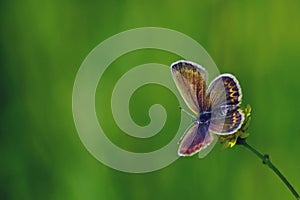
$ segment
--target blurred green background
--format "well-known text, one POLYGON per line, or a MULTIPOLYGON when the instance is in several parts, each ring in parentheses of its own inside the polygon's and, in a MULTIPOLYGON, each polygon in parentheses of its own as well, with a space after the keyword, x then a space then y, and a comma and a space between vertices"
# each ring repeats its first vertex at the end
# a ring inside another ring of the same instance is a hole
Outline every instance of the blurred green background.
MULTIPOLYGON (((219 144, 203 161, 195 157, 180 159, 164 169, 146 174, 128 174, 108 168, 91 156, 82 144, 75 129, 72 116, 72 89, 76 74, 83 60, 94 47, 107 38, 122 31, 137 27, 152 26, 164 27, 179 31, 198 41, 210 54, 219 68, 220 72, 230 72, 237 76, 243 88, 243 101, 252 105, 253 111, 253 121, 250 130, 252 134, 248 141, 263 152, 269 153, 272 159, 296 188, 300 192, 300 165, 299 152, 300 130, 299 126, 300 72, 300 1, 295 0, 253 1, 144 1, 133 0, 125 1, 92 1, 66 0, 40 1, 36 0, 20 1, 5 1, 0 2, 1 50, 0 98, 1 112, 1 133, 0 199, 199 199, 227 199, 231 200, 270 199, 293 199, 292 195, 279 179, 253 155, 245 149, 239 146, 221 153, 219 144)), ((127 70, 138 64, 156 62, 169 65, 177 57, 162 51, 140 50, 123 56, 112 65, 127 67, 109 68, 99 86, 99 90, 106 95, 104 99, 99 99, 97 106, 97 114, 104 117, 102 124, 105 130, 111 130, 109 136, 112 141, 125 149, 141 152, 145 152, 160 148, 174 137, 179 120, 178 102, 168 90, 157 85, 147 85, 139 89, 132 98, 130 106, 133 119, 140 125, 149 123, 147 112, 150 105, 159 102, 165 107, 170 117, 164 129, 156 136, 148 140, 136 139, 127 136, 120 131, 113 120, 109 108, 108 99, 114 83, 127 70)))

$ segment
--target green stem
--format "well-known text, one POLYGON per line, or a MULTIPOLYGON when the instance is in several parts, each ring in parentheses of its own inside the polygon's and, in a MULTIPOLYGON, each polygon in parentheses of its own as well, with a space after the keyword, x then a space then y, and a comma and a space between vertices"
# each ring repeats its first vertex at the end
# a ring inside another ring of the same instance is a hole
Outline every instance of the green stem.
POLYGON ((268 167, 274 171, 285 184, 289 189, 295 197, 298 200, 300 200, 300 197, 296 190, 294 188, 284 176, 278 169, 278 168, 274 166, 274 165, 271 161, 269 155, 267 154, 264 155, 259 152, 254 148, 247 143, 246 140, 242 139, 240 139, 237 143, 237 144, 242 145, 259 157, 264 162, 262 163, 268 166, 268 167))

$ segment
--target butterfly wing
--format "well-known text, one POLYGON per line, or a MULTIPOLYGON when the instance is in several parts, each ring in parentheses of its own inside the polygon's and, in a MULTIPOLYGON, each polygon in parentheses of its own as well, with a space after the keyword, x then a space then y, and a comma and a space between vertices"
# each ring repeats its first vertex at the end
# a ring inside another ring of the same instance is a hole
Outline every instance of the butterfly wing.
POLYGON ((171 70, 174 81, 180 93, 188 107, 197 115, 205 108, 206 104, 206 72, 204 68, 197 64, 189 61, 177 61, 171 65, 171 70))
POLYGON ((208 88, 207 95, 207 101, 208 107, 211 111, 211 116, 209 130, 217 134, 222 135, 226 135, 231 134, 238 130, 241 126, 244 120, 244 115, 239 108, 241 102, 242 94, 241 88, 237 79, 233 75, 229 74, 222 74, 212 81, 208 88))
POLYGON ((238 129, 240 129, 242 125, 245 118, 243 112, 239 109, 238 109, 234 111, 228 111, 226 115, 227 116, 218 117, 214 119, 213 118, 210 122, 209 130, 216 134, 221 135, 227 135, 235 133, 238 129))
POLYGON ((211 138, 211 142, 207 145, 207 147, 200 150, 198 156, 200 158, 204 158, 213 148, 218 141, 219 137, 219 135, 215 134, 210 134, 211 138))
POLYGON ((191 156, 202 150, 204 150, 212 141, 212 137, 209 132, 208 127, 208 125, 195 123, 187 132, 183 138, 180 144, 178 152, 179 156, 191 156))

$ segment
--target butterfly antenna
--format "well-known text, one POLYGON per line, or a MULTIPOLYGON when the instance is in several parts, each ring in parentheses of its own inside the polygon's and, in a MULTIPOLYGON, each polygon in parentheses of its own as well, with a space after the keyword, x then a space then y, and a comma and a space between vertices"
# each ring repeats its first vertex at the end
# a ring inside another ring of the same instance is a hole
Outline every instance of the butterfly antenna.
POLYGON ((196 116, 195 116, 187 111, 183 108, 180 106, 179 105, 179 109, 194 119, 197 119, 196 116))

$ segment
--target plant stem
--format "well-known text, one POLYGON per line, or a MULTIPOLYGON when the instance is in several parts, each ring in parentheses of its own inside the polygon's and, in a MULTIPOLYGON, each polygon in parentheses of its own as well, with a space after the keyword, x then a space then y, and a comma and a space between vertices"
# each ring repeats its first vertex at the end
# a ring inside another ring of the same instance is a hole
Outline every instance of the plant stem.
POLYGON ((242 145, 259 157, 263 162, 263 164, 267 165, 270 169, 272 169, 274 173, 276 173, 279 177, 285 184, 289 189, 295 197, 298 200, 300 200, 300 197, 296 190, 294 188, 285 177, 278 169, 278 168, 274 166, 274 165, 271 161, 269 155, 267 154, 264 155, 248 144, 245 139, 243 139, 239 138, 239 139, 237 142, 237 144, 242 145))

